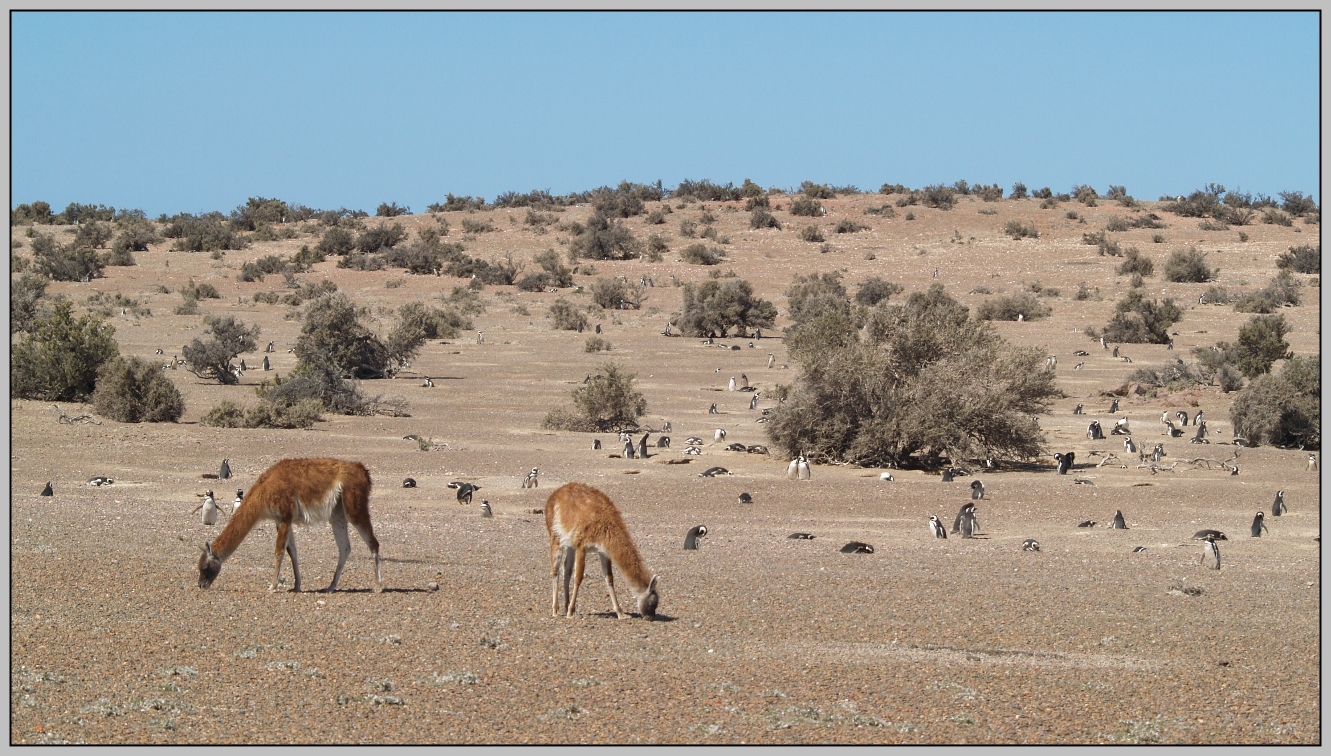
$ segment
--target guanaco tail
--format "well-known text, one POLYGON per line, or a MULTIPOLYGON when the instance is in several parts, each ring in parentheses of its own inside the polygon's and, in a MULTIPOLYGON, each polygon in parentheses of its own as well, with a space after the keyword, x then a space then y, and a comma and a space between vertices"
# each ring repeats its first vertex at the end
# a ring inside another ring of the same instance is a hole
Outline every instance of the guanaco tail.
POLYGON ((339 552, 337 568, 327 591, 335 592, 351 549, 347 528, 348 521, 357 530, 374 557, 376 592, 383 591, 380 550, 371 525, 369 499, 372 483, 364 464, 327 458, 283 459, 263 473, 248 491, 243 506, 235 512, 222 532, 210 543, 205 544, 198 564, 200 588, 208 588, 218 576, 224 561, 232 555, 246 536, 260 520, 270 520, 277 523, 275 572, 269 590, 276 591, 285 552, 290 556, 296 593, 301 590, 301 576, 298 564, 293 525, 330 522, 339 552))
POLYGON ((628 617, 620 608, 613 581, 612 565, 618 566, 636 596, 639 611, 644 618, 654 620, 658 604, 657 576, 650 573, 628 533, 620 513, 611 500, 600 490, 580 483, 567 483, 548 497, 544 512, 550 540, 552 587, 552 616, 560 615, 561 581, 567 601, 565 616, 572 618, 585 568, 586 550, 591 549, 597 552, 604 572, 612 609, 620 620, 628 617), (574 582, 570 593, 570 576, 574 582))

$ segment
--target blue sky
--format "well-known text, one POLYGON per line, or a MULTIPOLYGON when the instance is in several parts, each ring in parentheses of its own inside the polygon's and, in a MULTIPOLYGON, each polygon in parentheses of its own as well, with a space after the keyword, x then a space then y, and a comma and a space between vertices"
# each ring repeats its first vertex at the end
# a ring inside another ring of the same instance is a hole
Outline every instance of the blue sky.
POLYGON ((1299 189, 1319 197, 1319 15, 1311 13, 26 13, 12 14, 12 205, 42 199, 58 210, 71 201, 141 208, 151 214, 231 209, 256 195, 323 208, 373 208, 392 201, 419 211, 450 193, 487 197, 509 190, 581 191, 625 180, 675 187, 684 178, 790 187, 807 180, 876 190, 884 181, 916 187, 955 180, 1069 190, 1074 184, 1123 185, 1139 199, 1185 193, 1212 181, 1257 194, 1299 189))

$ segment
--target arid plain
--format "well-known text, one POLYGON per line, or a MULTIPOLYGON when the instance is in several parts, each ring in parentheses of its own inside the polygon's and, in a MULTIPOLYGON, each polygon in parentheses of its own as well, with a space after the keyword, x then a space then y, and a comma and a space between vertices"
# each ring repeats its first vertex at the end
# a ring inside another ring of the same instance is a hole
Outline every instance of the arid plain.
MULTIPOLYGON (((168 370, 187 403, 179 424, 63 424, 49 402, 11 399, 11 743, 1320 743, 1320 472, 1307 470, 1307 452, 1266 447, 1239 450, 1240 475, 1185 460, 1232 457, 1229 395, 1214 387, 1123 398, 1116 416, 1103 392, 1122 385, 1131 369, 1192 360, 1191 348, 1234 339, 1250 315, 1197 301, 1209 284, 1166 284, 1158 271, 1169 251, 1196 245, 1220 271, 1216 283, 1238 292, 1264 287, 1289 246, 1320 243, 1320 225, 1259 223, 1212 232, 1149 201, 1132 210, 1102 198, 1096 205, 960 197, 954 209, 897 208, 892 218, 864 214, 897 197, 856 193, 822 201, 829 214, 811 220, 774 209, 784 228, 751 230, 742 202, 669 202, 664 226, 624 221, 640 239, 658 231, 669 237, 664 262, 582 262, 578 286, 609 275, 654 281, 641 310, 593 312, 612 351, 586 354, 587 334, 555 330, 545 312, 558 295, 586 307, 589 295, 485 286, 475 331, 427 345, 398 378, 363 382, 365 393, 405 398, 410 417, 327 415, 310 430, 221 429, 197 421, 222 399, 251 405, 265 373, 252 369, 233 387, 168 370), (974 473, 949 484, 926 472, 815 465, 809 482, 786 479, 787 458, 768 439, 747 394, 725 390, 741 372, 763 393, 799 375, 780 338, 793 276, 839 270, 849 289, 875 275, 917 291, 937 282, 965 305, 1040 283, 1050 318, 992 325, 1013 344, 1041 346, 1056 357, 1060 398, 1040 420, 1049 446, 1038 469, 974 473), (383 551, 386 592, 375 595, 366 547, 356 537, 339 593, 319 594, 334 569, 337 549, 326 525, 298 530, 305 593, 269 592, 274 526, 256 527, 207 591, 196 586, 199 548, 221 530, 189 514, 209 487, 225 502, 280 458, 324 455, 364 462, 376 483, 370 506, 383 551), (661 621, 615 620, 596 564, 590 564, 575 619, 549 617, 550 577, 542 507, 551 490, 570 480, 601 487, 618 505, 661 590, 661 621), (661 333, 682 302, 677 283, 704 281, 712 268, 679 262, 680 221, 711 212, 729 258, 715 269, 736 272, 781 311, 762 339, 667 338, 661 333), (615 459, 615 436, 542 430, 542 417, 609 359, 632 371, 649 405, 644 424, 673 423, 673 445, 644 460, 615 459), (1167 227, 1111 234, 1157 264, 1146 291, 1183 306, 1174 346, 1123 344, 1126 365, 1082 332, 1105 324, 1129 283, 1083 234, 1154 211, 1167 227), (1173 471, 1140 470, 1117 437, 1087 440, 1086 423, 1125 416, 1141 446, 1164 442, 1173 471), (983 538, 934 540, 927 517, 951 521, 978 476, 988 488, 978 508, 983 538), (1194 446, 1162 435, 1161 411, 1202 409, 1213 443, 1194 446), (1221 571, 1200 566, 1199 528, 1228 532, 1221 571), (1280 488, 1290 509, 1258 540, 1247 535, 1255 511, 1266 511, 1280 488), (452 480, 477 482, 495 517, 455 502, 452 480), (671 465, 690 434, 708 440, 691 464, 671 465), (1040 236, 1014 241, 1003 229, 1008 221, 1033 222, 1040 236), (710 529, 699 551, 683 551, 684 532, 701 523, 710 529), (1052 453, 1076 451, 1074 474, 1056 475, 1052 453), (773 445, 772 456, 724 451, 734 442, 773 445), (800 239, 808 224, 820 226, 831 249, 800 239), (874 544, 875 554, 838 553, 850 539, 874 544), (1126 466, 1099 466, 1093 452, 1117 452, 1126 466), (205 480, 226 457, 233 480, 205 480), (870 227, 852 234, 831 230, 846 218, 870 227), (540 468, 540 488, 520 487, 531 467, 540 468), (423 452, 408 434, 432 438, 440 448, 423 452), (699 477, 711 465, 728 467, 733 476, 699 477), (115 479, 107 488, 85 485, 94 474, 115 479), (1105 527, 1121 509, 1129 530, 1105 527), (1041 553, 1022 552, 1025 538, 1039 539, 1041 553), (1074 299, 1082 281, 1097 295, 1074 299)), ((259 328, 277 374, 290 373, 301 322, 253 295, 284 289, 280 274, 255 283, 236 280, 243 262, 315 244, 323 228, 310 222, 291 238, 224 254, 172 252, 169 239, 92 282, 50 285, 79 305, 98 290, 138 298, 152 316, 112 315, 122 355, 170 356, 203 331, 200 315, 172 315, 189 278, 216 286, 222 298, 199 300, 201 315, 232 315, 259 328)), ((332 258, 297 278, 334 281, 386 333, 400 304, 445 296, 464 279, 339 269, 332 258)), ((567 250, 568 233, 524 224, 525 209, 441 213, 470 255, 491 259, 567 250), (462 219, 490 220, 496 231, 463 235, 462 219)), ((1295 355, 1319 353, 1320 289, 1305 285, 1302 305, 1284 309, 1295 355)), ((412 231, 437 225, 431 213, 392 218, 412 231)), ((557 211, 561 223, 587 218, 588 206, 557 211)), ((73 416, 92 407, 61 404, 73 416)))

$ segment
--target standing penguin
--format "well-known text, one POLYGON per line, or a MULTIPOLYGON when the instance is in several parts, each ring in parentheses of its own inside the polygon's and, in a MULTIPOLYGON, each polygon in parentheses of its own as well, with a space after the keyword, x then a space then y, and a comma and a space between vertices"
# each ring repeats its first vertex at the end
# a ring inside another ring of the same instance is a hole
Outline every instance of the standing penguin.
POLYGON ((767 368, 770 369, 774 366, 775 358, 774 353, 769 353, 769 358, 767 364, 767 368))
POLYGON ((799 466, 799 457, 792 459, 788 467, 787 474, 788 479, 797 479, 799 466))
POLYGON ((594 439, 593 444, 593 450, 599 450, 602 448, 600 439, 594 439))
POLYGON ((1261 531, 1265 529, 1269 534, 1269 530, 1264 521, 1264 514, 1259 511, 1256 514, 1251 526, 1251 537, 1261 537, 1261 531))
POLYGON ((213 490, 207 490, 205 496, 204 501, 190 513, 202 510, 202 523, 206 525, 213 525, 217 523, 219 509, 213 495, 213 490))
POLYGON ((1075 458, 1075 452, 1069 452, 1065 454, 1060 454, 1056 453, 1054 457, 1058 465, 1057 472, 1061 475, 1066 475, 1073 463, 1075 458))
POLYGON ((237 489, 236 497, 232 503, 231 514, 234 514, 240 507, 243 501, 243 489, 237 489))
POLYGON ((980 500, 984 499, 985 489, 983 482, 977 479, 972 482, 970 486, 972 492, 971 496, 972 500, 980 500))
POLYGON ((811 480, 811 470, 807 459, 802 454, 798 459, 797 476, 799 480, 811 480))
POLYGON ((1109 410, 1109 414, 1114 414, 1118 412, 1119 402, 1117 398, 1111 400, 1111 404, 1109 410))
POLYGON ((706 535, 708 531, 705 525, 698 525, 690 529, 686 535, 684 546, 684 550, 698 550, 700 539, 706 535))
POLYGON ((489 518, 493 517, 492 509, 488 501, 483 499, 480 506, 480 509, 482 517, 489 518))
POLYGON ((225 458, 221 464, 219 475, 219 479, 225 480, 230 478, 232 474, 229 464, 229 459, 225 458))
POLYGON ((1098 420, 1090 423, 1087 429, 1087 438, 1094 440, 1100 440, 1104 438, 1102 430, 1098 420))
POLYGON ((973 536, 976 530, 976 523, 974 513, 975 505, 971 503, 967 503, 961 507, 955 519, 951 532, 953 534, 962 534, 964 538, 969 538, 973 536))
POLYGON ((749 409, 752 410, 756 409, 759 401, 760 393, 754 393, 749 406, 749 409))
POLYGON ((947 533, 946 529, 936 515, 931 515, 929 521, 929 525, 932 535, 936 538, 947 539, 947 533))
POLYGON ((1124 440, 1124 451, 1127 453, 1135 453, 1137 449, 1130 435, 1124 440))
POLYGON ((729 380, 728 387, 728 391, 735 391, 737 386, 736 379, 732 376, 729 380))
POLYGON ((1283 490, 1278 490, 1271 509, 1272 509, 1272 516, 1282 516, 1287 510, 1283 496, 1283 490))
POLYGON ((52 485, 50 481, 48 481, 39 496, 48 497, 53 496, 53 492, 52 485))
POLYGON ((1217 541, 1216 536, 1212 534, 1208 534, 1204 542, 1202 558, 1199 563, 1205 563, 1208 557, 1214 559, 1214 569, 1219 570, 1221 566, 1220 550, 1217 541))
POLYGON ((1111 527, 1113 529, 1128 529, 1124 518, 1120 510, 1116 510, 1111 527))
POLYGON ((624 447, 623 456, 627 459, 632 459, 636 458, 635 447, 631 438, 624 441, 624 447))
POLYGON ((263 371, 267 371, 271 370, 269 358, 265 355, 263 359, 262 367, 263 371))
POLYGON ((948 467, 943 471, 942 476, 942 482, 954 482, 954 477, 952 468, 948 467))

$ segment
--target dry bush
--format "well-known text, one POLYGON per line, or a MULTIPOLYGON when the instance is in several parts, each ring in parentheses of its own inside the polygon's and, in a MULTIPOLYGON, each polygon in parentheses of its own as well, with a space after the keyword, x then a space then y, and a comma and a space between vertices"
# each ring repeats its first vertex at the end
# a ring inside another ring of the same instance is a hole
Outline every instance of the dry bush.
POLYGON ((599 336, 594 336, 586 340, 584 347, 584 352, 589 353, 594 353, 602 351, 609 351, 612 347, 611 343, 599 336))
POLYGON ((794 198, 788 210, 793 215, 799 216, 814 217, 825 215, 826 211, 820 203, 809 197, 801 195, 794 198))
POLYGON ((1233 306, 1239 312, 1269 314, 1282 307, 1299 305, 1301 298, 1301 282, 1292 275, 1289 270, 1280 270, 1265 288, 1248 294, 1238 299, 1233 306))
POLYGON ((1320 353, 1307 357, 1290 359, 1278 374, 1267 374, 1254 379, 1248 387, 1240 391, 1229 411, 1235 434, 1253 444, 1268 444, 1291 448, 1320 450, 1320 353))
MULTIPOLYGON (((770 228, 781 229, 782 225, 776 217, 765 208, 760 207, 753 210, 750 217, 750 228, 755 229, 770 228)), ((763 200, 767 199, 764 195, 763 200)))
POLYGON ((298 365, 309 365, 312 369, 352 378, 377 378, 385 376, 389 372, 390 358, 387 347, 372 331, 360 322, 361 312, 345 294, 340 292, 321 296, 311 302, 305 310, 301 331, 295 346, 298 365))
POLYGON ((99 370, 97 384, 91 399, 97 414, 124 423, 153 422, 177 422, 184 411, 184 400, 175 385, 163 372, 161 363, 152 363, 137 357, 108 360, 99 370))
POLYGON ((1136 247, 1129 247, 1125 252, 1123 261, 1115 271, 1120 275, 1132 275, 1149 276, 1153 275, 1154 267, 1153 261, 1148 258, 1142 256, 1136 247))
POLYGON ((190 372, 204 379, 214 379, 223 384, 233 384, 238 382, 232 371, 232 361, 241 353, 253 351, 256 347, 256 340, 260 333, 258 325, 247 328, 232 316, 214 316, 207 319, 208 340, 204 341, 196 337, 187 345, 182 348, 182 355, 190 372))
POLYGON ((1191 246, 1185 249, 1175 250, 1165 262, 1163 272, 1164 277, 1167 281, 1179 283, 1203 283, 1214 280, 1218 271, 1213 269, 1206 263, 1205 254, 1191 246))
POLYGON ((635 259, 641 256, 642 244, 621 221, 612 221, 599 211, 589 217, 585 226, 578 226, 570 243, 570 254, 574 259, 583 258, 598 260, 620 260, 635 259))
POLYGON ((580 311, 570 302, 562 297, 558 297, 550 306, 549 314, 556 329, 561 330, 577 330, 588 327, 588 321, 585 314, 580 311))
POLYGON ((1316 247, 1309 245, 1291 246, 1291 247, 1277 259, 1277 267, 1281 269, 1291 269, 1295 272, 1306 274, 1320 274, 1320 246, 1316 247))
POLYGON ((870 277, 860 284, 854 298, 856 303, 864 306, 871 307, 904 291, 904 287, 900 283, 886 281, 878 277, 870 277))
POLYGON ((681 332, 688 336, 705 337, 724 337, 729 329, 735 328, 739 337, 744 337, 749 329, 771 327, 778 312, 772 303, 754 295, 752 285, 747 281, 735 278, 724 280, 710 279, 699 284, 685 284, 682 294, 683 304, 679 325, 681 332))
POLYGON ((647 412, 647 404, 643 395, 634 388, 635 374, 624 372, 620 366, 610 362, 602 367, 603 373, 594 376, 572 392, 574 410, 558 409, 550 410, 543 423, 543 427, 558 430, 581 431, 612 431, 637 429, 639 418, 647 412))
POLYGON ((800 237, 803 241, 817 243, 825 242, 825 238, 821 230, 816 225, 809 225, 800 230, 800 237))
POLYGON ((617 278, 599 278, 590 286, 590 293, 594 302, 605 309, 640 309, 645 298, 646 288, 643 284, 631 284, 624 280, 617 278))
POLYGON ((709 247, 702 243, 695 243, 681 250, 681 258, 687 263, 702 265, 717 265, 727 257, 725 251, 718 247, 709 247))
POLYGON ((975 318, 979 320, 994 320, 1017 321, 1019 314, 1025 320, 1039 320, 1051 315, 1052 309, 1031 292, 1024 291, 1007 296, 998 297, 986 300, 976 307, 975 318))
POLYGON ((11 396, 49 401, 84 401, 94 392, 99 370, 104 363, 119 356, 118 345, 114 338, 114 328, 92 314, 86 314, 76 320, 73 315, 73 304, 66 299, 54 302, 49 313, 37 316, 28 330, 11 347, 11 396))
POLYGON ((1160 302, 1146 299, 1143 291, 1133 288, 1115 306, 1115 313, 1102 333, 1107 340, 1120 343, 1146 343, 1165 344, 1170 343, 1168 328, 1181 319, 1184 312, 1169 297, 1160 302))
POLYGON ((1017 220, 1009 220, 1004 227, 1004 233, 1016 240, 1028 237, 1033 238, 1038 238, 1039 234, 1033 222, 1028 222, 1024 223, 1017 220))

